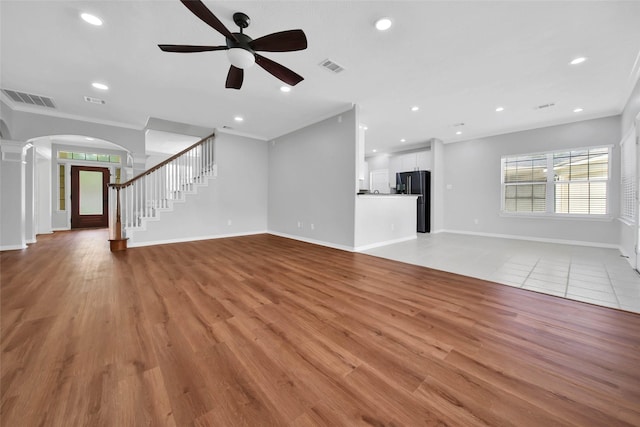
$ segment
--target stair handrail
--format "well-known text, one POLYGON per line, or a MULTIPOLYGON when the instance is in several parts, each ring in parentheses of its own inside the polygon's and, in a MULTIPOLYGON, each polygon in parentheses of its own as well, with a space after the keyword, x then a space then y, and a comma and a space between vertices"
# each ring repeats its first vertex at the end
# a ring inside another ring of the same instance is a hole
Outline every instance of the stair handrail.
POLYGON ((143 178, 159 170, 197 148, 215 137, 215 132, 214 132, 183 150, 149 169, 141 173, 129 180, 123 183, 109 183, 108 188, 116 191, 115 198, 116 208, 115 223, 110 222, 110 228, 109 237, 111 251, 117 251, 126 250, 126 244, 127 238, 124 237, 122 220, 121 219, 121 204, 120 191, 132 185, 143 178))
POLYGON ((124 183, 109 183, 108 186, 114 188, 117 190, 127 187, 131 185, 136 181, 152 173, 161 168, 167 164, 180 157, 186 153, 201 145, 211 138, 215 137, 215 132, 208 136, 203 138, 197 142, 183 150, 160 163, 145 171, 132 178, 124 183))

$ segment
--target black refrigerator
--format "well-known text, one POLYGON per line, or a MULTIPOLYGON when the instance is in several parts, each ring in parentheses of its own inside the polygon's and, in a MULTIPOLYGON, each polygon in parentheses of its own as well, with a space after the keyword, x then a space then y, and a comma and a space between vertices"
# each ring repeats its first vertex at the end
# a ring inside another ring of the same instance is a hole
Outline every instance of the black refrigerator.
POLYGON ((396 189, 397 193, 408 194, 416 194, 420 196, 417 199, 417 231, 425 233, 430 231, 430 171, 422 170, 420 171, 402 172, 396 173, 396 189))

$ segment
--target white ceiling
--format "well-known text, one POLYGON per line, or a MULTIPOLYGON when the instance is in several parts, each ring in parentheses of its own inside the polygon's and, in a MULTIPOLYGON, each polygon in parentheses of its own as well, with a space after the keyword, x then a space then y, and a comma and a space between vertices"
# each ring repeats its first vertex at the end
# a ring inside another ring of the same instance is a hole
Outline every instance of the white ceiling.
POLYGON ((281 82, 257 66, 247 70, 241 91, 223 88, 229 65, 224 52, 178 54, 161 52, 157 43, 223 45, 225 38, 197 18, 177 0, 117 1, 0 1, 1 87, 51 97, 57 105, 55 113, 143 128, 150 117, 210 128, 228 126, 240 132, 269 140, 348 108, 353 104, 360 105, 361 121, 369 127, 366 133, 367 152, 401 150, 435 137, 448 142, 620 113, 638 77, 640 44, 640 2, 634 1, 269 1, 203 1, 231 31, 237 31, 231 17, 238 10, 251 16, 251 24, 245 32, 254 38, 278 31, 299 28, 305 30, 309 45, 306 51, 263 54, 306 77, 288 95, 279 91, 281 82), (102 17, 105 25, 94 28, 78 18, 83 10, 102 17), (395 24, 388 32, 378 32, 372 25, 381 16, 389 16, 395 24), (328 57, 346 69, 335 75, 317 65, 328 57), (105 106, 85 103, 84 95, 105 99, 105 106), (93 81, 106 82, 111 88, 105 93, 91 87, 93 81), (578 56, 589 57, 583 65, 569 66, 569 61, 578 56), (552 108, 536 111, 535 106, 555 102, 552 108), (465 123, 457 137, 454 123, 465 123), (245 117, 242 123, 233 122, 236 115, 245 117), (421 108, 416 113, 409 110, 415 104, 421 108), (494 111, 499 105, 506 109, 499 114, 494 111), (585 111, 573 113, 577 106, 585 111))

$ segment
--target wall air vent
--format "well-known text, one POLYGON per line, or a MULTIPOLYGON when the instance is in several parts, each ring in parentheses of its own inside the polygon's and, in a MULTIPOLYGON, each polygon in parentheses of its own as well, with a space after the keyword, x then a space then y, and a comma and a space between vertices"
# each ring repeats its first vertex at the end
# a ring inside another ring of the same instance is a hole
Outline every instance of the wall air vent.
POLYGON ((538 110, 539 109, 544 109, 552 107, 556 106, 555 105, 555 103, 549 103, 540 105, 534 107, 534 109, 538 110))
POLYGON ((84 100, 87 102, 97 104, 105 104, 106 102, 104 100, 92 97, 86 96, 84 96, 84 100))
POLYGON ((345 68, 332 61, 328 59, 324 59, 319 65, 324 68, 336 74, 342 72, 345 68))
POLYGON ((37 95, 6 89, 1 89, 5 94, 15 102, 38 106, 46 107, 51 108, 56 108, 56 107, 52 99, 48 97, 37 95))
POLYGON ((465 123, 463 122, 458 122, 460 123, 455 123, 451 126, 456 127, 461 127, 465 125, 465 123))

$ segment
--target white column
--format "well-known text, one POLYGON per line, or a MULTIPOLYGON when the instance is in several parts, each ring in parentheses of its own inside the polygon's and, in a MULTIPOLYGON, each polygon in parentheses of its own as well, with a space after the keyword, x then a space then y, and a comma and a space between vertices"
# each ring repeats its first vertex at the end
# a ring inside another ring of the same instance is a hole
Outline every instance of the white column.
POLYGON ((36 243, 36 229, 37 225, 35 201, 35 171, 36 167, 35 160, 35 147, 32 146, 26 150, 25 161, 25 233, 25 239, 27 244, 36 243))
POLYGON ((48 234, 52 233, 52 196, 51 159, 41 156, 36 153, 36 190, 37 219, 37 234, 48 234))
POLYGON ((441 140, 433 138, 431 141, 432 164, 431 175, 431 232, 436 233, 440 232, 445 228, 444 219, 444 193, 445 189, 444 174, 444 145, 441 140))
POLYGON ((32 145, 26 142, 1 140, 0 145, 1 156, 0 167, 0 250, 26 249, 25 224, 25 160, 26 152, 32 145))

